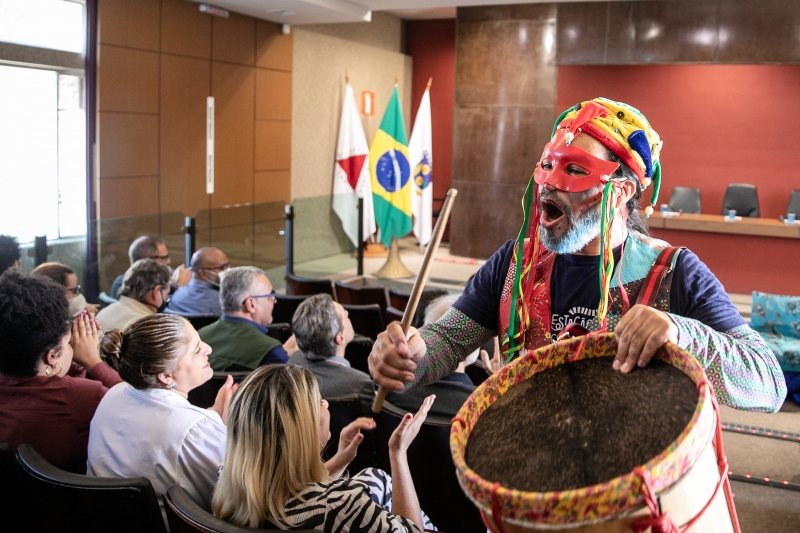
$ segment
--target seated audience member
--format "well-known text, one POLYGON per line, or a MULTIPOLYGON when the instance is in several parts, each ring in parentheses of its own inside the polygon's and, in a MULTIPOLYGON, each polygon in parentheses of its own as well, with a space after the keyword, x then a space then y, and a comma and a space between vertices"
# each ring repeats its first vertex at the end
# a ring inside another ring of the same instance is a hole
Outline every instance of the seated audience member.
POLYGON ((18 244, 16 238, 5 235, 0 235, 0 275, 10 269, 18 269, 20 264, 21 252, 18 244))
POLYGON ((134 320, 146 316, 163 311, 169 301, 170 281, 170 276, 168 267, 153 260, 142 259, 135 262, 126 273, 119 295, 118 301, 101 310, 97 315, 97 319, 106 332, 112 329, 122 329, 134 320))
MULTIPOLYGON (((129 248, 128 254, 131 266, 140 259, 151 259, 168 266, 172 264, 166 245, 160 237, 146 236, 141 236, 133 241, 129 248)), ((189 281, 192 273, 181 264, 171 273, 174 286, 178 287, 186 285, 189 281)), ((110 296, 117 299, 119 290, 122 286, 125 273, 118 275, 112 284, 110 296)))
POLYGON ((425 528, 434 529, 427 517, 421 512, 406 458, 406 450, 418 432, 434 399, 429 397, 415 416, 407 415, 389 439, 389 451, 392 467, 392 478, 381 470, 369 468, 349 478, 340 476, 355 456, 363 437, 360 431, 375 428, 374 420, 361 417, 342 430, 336 455, 324 464, 320 452, 331 437, 327 402, 321 397, 314 376, 306 369, 293 365, 274 365, 257 369, 243 381, 230 406, 228 443, 224 462, 212 501, 212 510, 215 515, 236 525, 253 528, 261 527, 285 529, 306 528, 332 533, 347 532, 359 533, 420 532, 425 528))
POLYGON ((220 296, 220 275, 229 268, 228 258, 225 253, 217 248, 205 247, 196 251, 191 258, 191 279, 187 285, 178 288, 173 294, 165 312, 188 317, 195 316, 221 315, 220 296))
MULTIPOLYGON (((390 403, 407 411, 416 411, 422 404, 425 398, 432 394, 436 396, 437 400, 429 413, 430 415, 451 418, 455 416, 466 400, 476 387, 465 372, 465 368, 476 361, 479 355, 479 350, 476 350, 463 361, 459 363, 454 372, 435 382, 428 385, 418 387, 401 393, 389 391, 386 398, 390 403)), ((431 301, 425 311, 425 325, 435 322, 449 310, 460 295, 448 294, 431 301)))
POLYGON ((210 360, 214 371, 252 370, 261 365, 286 363, 294 345, 294 336, 283 345, 277 340, 267 335, 267 325, 272 322, 272 312, 275 301, 274 293, 270 281, 261 269, 251 266, 230 268, 221 278, 220 299, 223 314, 219 320, 205 327, 201 328, 199 332, 201 339, 213 349, 210 360))
POLYGON ((369 375, 361 371, 351 368, 348 360, 344 358, 346 346, 353 340, 354 332, 348 313, 340 304, 335 302, 326 294, 318 294, 307 299, 299 305, 292 320, 292 326, 299 350, 290 356, 289 363, 305 367, 313 373, 317 380, 322 397, 331 398, 360 393, 372 397, 374 392, 374 385, 369 375))
POLYGON ((70 326, 67 301, 64 297, 63 287, 45 278, 29 276, 10 270, 0 277, 0 441, 8 443, 14 451, 22 443, 28 443, 49 462, 62 469, 76 473, 85 473, 90 422, 100 401, 108 389, 121 381, 118 374, 101 361, 98 349, 99 334, 96 324, 88 314, 81 314, 70 326), (72 365, 73 361, 83 366, 89 379, 74 376, 79 374, 72 365))
POLYGON ((78 282, 77 276, 71 268, 65 265, 55 262, 50 262, 39 265, 30 274, 34 276, 44 276, 51 279, 65 288, 66 293, 66 297, 69 303, 69 311, 71 317, 75 317, 84 311, 91 314, 97 314, 98 308, 96 305, 88 303, 85 298, 81 293, 81 288, 78 282))
POLYGON ((218 394, 214 406, 204 409, 191 405, 187 399, 189 391, 208 381, 214 375, 208 362, 209 346, 202 342, 193 327, 184 318, 174 315, 156 314, 135 321, 122 331, 115 329, 103 336, 101 348, 105 359, 116 368, 125 382, 111 389, 100 403, 91 424, 88 448, 88 475, 107 477, 148 477, 159 496, 173 483, 179 483, 198 504, 208 507, 224 454, 226 434, 225 420, 228 402, 235 388, 230 375, 218 394))

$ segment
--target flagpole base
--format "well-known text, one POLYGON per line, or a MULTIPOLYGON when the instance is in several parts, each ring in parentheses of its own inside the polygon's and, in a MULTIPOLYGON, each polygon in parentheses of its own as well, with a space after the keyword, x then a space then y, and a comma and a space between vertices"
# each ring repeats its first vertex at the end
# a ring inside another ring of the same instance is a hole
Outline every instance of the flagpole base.
POLYGON ((373 275, 379 278, 390 279, 395 279, 406 278, 415 276, 415 273, 409 270, 402 262, 400 258, 399 247, 398 242, 396 237, 393 237, 391 243, 388 257, 386 263, 373 275))

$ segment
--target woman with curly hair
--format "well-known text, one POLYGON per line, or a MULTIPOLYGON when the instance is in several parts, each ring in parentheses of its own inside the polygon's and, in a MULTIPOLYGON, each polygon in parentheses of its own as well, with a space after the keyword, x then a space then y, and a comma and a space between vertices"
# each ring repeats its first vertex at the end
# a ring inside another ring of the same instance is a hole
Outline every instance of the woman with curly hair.
POLYGON ((407 414, 389 440, 392 479, 385 471, 373 468, 365 469, 351 478, 341 477, 348 464, 352 461, 363 438, 360 431, 375 428, 375 422, 368 418, 361 418, 342 429, 336 455, 323 464, 321 453, 331 436, 328 404, 321 396, 314 375, 305 368, 293 365, 270 365, 257 368, 243 381, 230 406, 228 439, 225 460, 212 500, 212 510, 218 517, 239 526, 287 529, 315 529, 329 533, 418 533, 424 529, 435 529, 420 509, 406 457, 406 450, 417 434, 435 397, 427 397, 416 415, 407 414))
POLYGON ((89 314, 82 313, 71 323, 63 287, 48 279, 25 275, 12 270, 0 277, 0 406, 0 441, 8 442, 14 451, 21 444, 28 443, 46 459, 57 467, 76 473, 85 473, 90 422, 101 399, 110 388, 121 381, 118 374, 101 361, 98 348, 99 338, 98 325, 89 314), (75 368, 73 362, 82 366, 84 370, 75 368), (85 372, 87 379, 77 377, 85 372))
POLYGON ((179 483, 199 505, 208 506, 224 454, 226 435, 225 421, 229 399, 235 388, 231 375, 219 391, 214 406, 205 409, 189 404, 188 393, 214 376, 208 360, 211 350, 187 320, 177 315, 153 314, 131 322, 123 330, 113 329, 103 337, 101 348, 105 359, 115 367, 125 382, 111 390, 101 401, 92 421, 88 449, 88 475, 107 477, 146 477, 150 479, 157 494, 163 493, 172 483, 179 483))

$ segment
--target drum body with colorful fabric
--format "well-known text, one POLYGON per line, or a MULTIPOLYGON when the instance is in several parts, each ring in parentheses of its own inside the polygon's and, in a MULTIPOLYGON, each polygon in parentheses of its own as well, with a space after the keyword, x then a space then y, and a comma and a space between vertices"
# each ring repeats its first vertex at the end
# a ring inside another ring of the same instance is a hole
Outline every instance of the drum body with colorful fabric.
POLYGON ((541 529, 599 533, 652 533, 682 531, 686 525, 696 532, 731 533, 738 531, 721 444, 716 399, 700 365, 690 353, 670 344, 661 349, 648 367, 623 374, 612 370, 611 362, 617 347, 614 334, 590 334, 532 351, 503 368, 475 390, 454 419, 451 434, 451 449, 462 489, 483 513, 488 527, 496 533, 541 529))

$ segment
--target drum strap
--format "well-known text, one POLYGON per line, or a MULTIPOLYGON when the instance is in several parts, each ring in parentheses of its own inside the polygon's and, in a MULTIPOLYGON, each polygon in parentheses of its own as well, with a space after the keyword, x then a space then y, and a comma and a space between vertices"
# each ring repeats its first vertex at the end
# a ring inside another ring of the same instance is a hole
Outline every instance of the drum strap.
POLYGON ((632 524, 633 533, 642 533, 651 528, 651 533, 688 533, 692 527, 700 519, 715 500, 721 487, 724 491, 732 522, 734 533, 741 533, 737 515, 733 503, 732 493, 728 477, 727 459, 723 449, 719 406, 713 388, 708 380, 704 379, 697 383, 698 393, 703 385, 708 388, 716 420, 715 436, 713 442, 719 470, 720 478, 709 500, 696 516, 691 519, 681 531, 669 517, 669 512, 660 513, 657 496, 653 491, 649 476, 643 468, 637 466, 634 471, 642 480, 642 491, 645 502, 652 515, 632 524))
POLYGON ((654 307, 658 295, 663 281, 667 274, 672 270, 675 257, 682 247, 667 247, 661 251, 643 283, 638 295, 636 303, 654 307))

